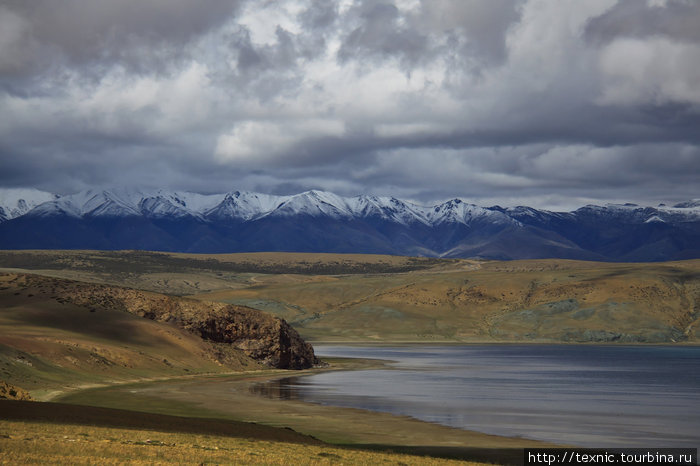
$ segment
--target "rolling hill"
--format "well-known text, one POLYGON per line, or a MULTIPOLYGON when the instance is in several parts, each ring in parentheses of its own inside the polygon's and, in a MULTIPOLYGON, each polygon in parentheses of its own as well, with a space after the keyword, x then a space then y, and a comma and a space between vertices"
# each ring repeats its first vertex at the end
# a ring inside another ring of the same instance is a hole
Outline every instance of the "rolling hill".
POLYGON ((366 255, 267 253, 207 255, 130 252, 71 251, 7 251, 0 254, 0 263, 10 266, 6 272, 39 274, 128 287, 265 310, 286 320, 305 338, 313 341, 400 342, 510 342, 649 343, 698 342, 697 324, 700 317, 700 260, 657 263, 608 263, 561 260, 485 261, 366 255))
POLYGON ((184 299, 131 289, 21 273, 0 273, 0 379, 41 395, 48 391, 109 382, 241 371, 271 367, 296 369, 310 367, 317 362, 312 350, 286 322, 250 308, 184 299))

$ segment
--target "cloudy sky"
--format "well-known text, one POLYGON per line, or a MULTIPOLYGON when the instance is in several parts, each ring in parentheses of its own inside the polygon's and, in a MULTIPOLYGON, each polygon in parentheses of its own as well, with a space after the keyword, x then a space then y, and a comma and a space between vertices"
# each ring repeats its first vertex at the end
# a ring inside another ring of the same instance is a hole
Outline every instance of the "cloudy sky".
POLYGON ((591 203, 630 201, 650 204, 700 198, 700 0, 254 0, 0 0, 0 187, 31 187, 66 194, 89 188, 124 185, 210 192, 249 190, 283 195, 317 188, 349 196, 365 193, 394 196, 424 203, 458 197, 483 205, 526 205, 565 209, 591 203))

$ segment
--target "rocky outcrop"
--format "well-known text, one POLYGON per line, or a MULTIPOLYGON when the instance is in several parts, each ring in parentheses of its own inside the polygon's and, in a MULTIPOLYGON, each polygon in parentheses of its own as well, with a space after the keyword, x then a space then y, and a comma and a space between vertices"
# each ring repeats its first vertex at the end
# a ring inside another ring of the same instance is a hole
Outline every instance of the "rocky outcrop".
MULTIPOLYGON (((83 306, 94 312, 104 309, 121 310, 156 321, 169 323, 195 334, 207 341, 217 344, 227 344, 239 349, 252 358, 272 367, 284 369, 303 369, 311 367, 321 362, 314 355, 313 347, 302 339, 296 331, 284 320, 248 307, 176 297, 113 286, 86 283, 60 279, 40 277, 45 287, 47 280, 52 281, 52 290, 57 300, 83 306)), ((25 274, 24 279, 30 281, 40 278, 25 274)))
POLYGON ((29 393, 25 390, 19 387, 9 384, 4 381, 0 381, 0 400, 17 400, 32 401, 32 398, 29 393))
POLYGON ((276 317, 245 307, 229 305, 219 310, 211 312, 206 319, 186 319, 179 321, 184 328, 198 334, 204 339, 216 342, 229 343, 244 351, 247 355, 272 367, 295 369, 307 368, 319 363, 315 357, 312 346, 301 339, 297 332, 285 321, 276 317))

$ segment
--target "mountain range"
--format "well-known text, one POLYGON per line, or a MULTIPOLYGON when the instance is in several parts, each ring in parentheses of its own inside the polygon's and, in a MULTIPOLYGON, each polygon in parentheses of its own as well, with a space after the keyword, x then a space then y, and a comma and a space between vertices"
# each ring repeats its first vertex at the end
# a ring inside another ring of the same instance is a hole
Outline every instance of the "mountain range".
POLYGON ((346 197, 315 190, 288 196, 279 196, 239 191, 208 195, 186 192, 118 188, 109 190, 90 190, 64 196, 31 189, 0 189, 0 249, 89 249, 108 250, 131 249, 201 253, 276 251, 354 253, 369 253, 456 258, 513 259, 553 258, 612 261, 658 261, 700 258, 700 199, 669 206, 661 205, 654 207, 629 204, 589 205, 571 212, 554 212, 526 207, 481 207, 457 198, 431 207, 392 198, 367 195, 346 197))

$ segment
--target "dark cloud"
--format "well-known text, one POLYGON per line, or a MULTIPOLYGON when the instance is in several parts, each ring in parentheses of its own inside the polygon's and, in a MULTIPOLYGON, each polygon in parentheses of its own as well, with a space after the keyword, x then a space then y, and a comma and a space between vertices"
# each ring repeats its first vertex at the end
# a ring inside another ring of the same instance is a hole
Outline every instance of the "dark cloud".
POLYGON ((304 28, 314 30, 326 31, 335 25, 338 18, 338 6, 336 3, 325 0, 311 0, 304 11, 299 14, 299 18, 304 28))
POLYGON ((671 0, 655 5, 651 2, 635 0, 621 0, 613 7, 600 16, 591 19, 585 30, 586 38, 596 43, 606 43, 620 37, 634 37, 641 38, 653 36, 665 36, 675 40, 695 42, 700 42, 700 28, 697 21, 700 16, 700 3, 696 1, 680 0, 671 0))
POLYGON ((419 16, 415 18, 414 22, 429 30, 446 34, 448 38, 454 41, 460 56, 468 62, 476 62, 480 64, 491 64, 503 62, 507 55, 507 49, 506 40, 508 31, 520 18, 523 1, 517 0, 437 0, 422 2, 419 16))
POLYGON ((360 0, 345 2, 312 0, 246 1, 200 0, 146 1, 68 0, 64 2, 0 0, 0 186, 34 187, 64 193, 101 185, 130 184, 209 192, 245 189, 287 194, 307 189, 328 189, 347 196, 367 192, 428 202, 459 196, 486 203, 572 206, 594 200, 673 201, 697 196, 700 168, 700 47, 698 2, 680 0, 584 2, 485 0, 360 0))
POLYGON ((187 43, 195 37, 220 25, 236 11, 239 2, 228 0, 175 0, 166 2, 155 0, 127 0, 116 2, 105 0, 65 0, 59 5, 49 0, 39 0, 28 2, 20 0, 4 0, 0 6, 4 20, 1 25, 11 31, 5 33, 7 42, 0 59, 0 73, 5 74, 23 75, 45 71, 58 64, 73 66, 102 63, 109 66, 115 63, 142 71, 153 72, 167 60, 177 58, 187 43))
POLYGON ((342 45, 338 52, 338 57, 341 61, 356 60, 397 58, 410 66, 428 57, 429 48, 428 37, 406 24, 402 24, 401 16, 397 7, 389 2, 364 0, 344 17, 350 24, 359 23, 356 27, 352 28, 342 39, 342 45))

